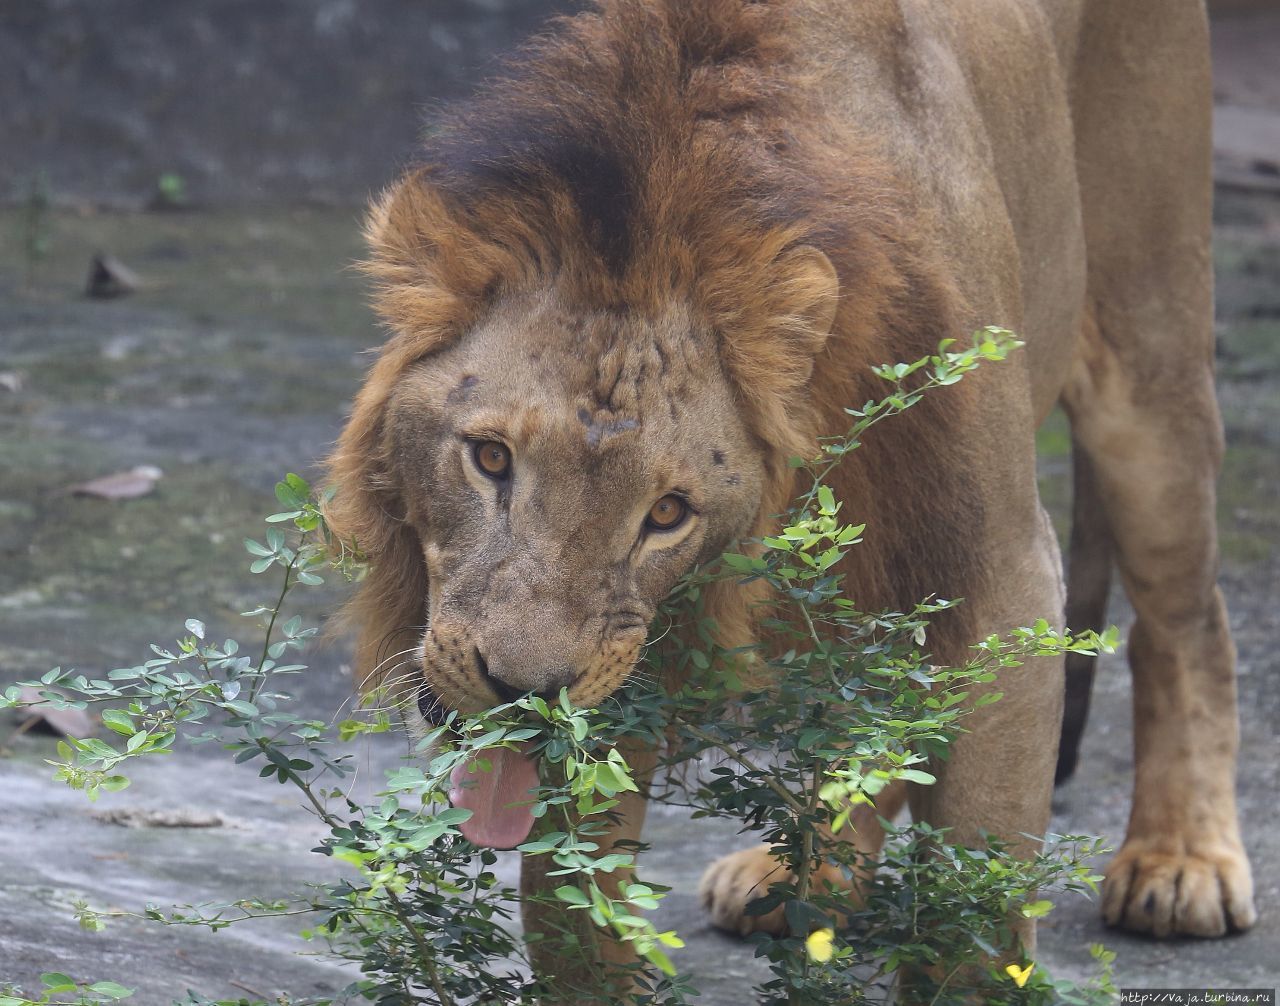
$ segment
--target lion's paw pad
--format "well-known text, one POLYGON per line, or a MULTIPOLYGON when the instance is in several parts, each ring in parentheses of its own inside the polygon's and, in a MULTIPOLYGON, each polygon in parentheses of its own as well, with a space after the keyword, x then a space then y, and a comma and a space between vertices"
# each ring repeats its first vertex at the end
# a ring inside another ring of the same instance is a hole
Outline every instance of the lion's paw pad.
POLYGON ((1178 936, 1216 937, 1250 928, 1256 920, 1249 863, 1242 850, 1233 844, 1223 843, 1193 852, 1172 848, 1168 841, 1135 839, 1126 842, 1107 868, 1103 892, 1103 918, 1107 925, 1161 937, 1178 936))

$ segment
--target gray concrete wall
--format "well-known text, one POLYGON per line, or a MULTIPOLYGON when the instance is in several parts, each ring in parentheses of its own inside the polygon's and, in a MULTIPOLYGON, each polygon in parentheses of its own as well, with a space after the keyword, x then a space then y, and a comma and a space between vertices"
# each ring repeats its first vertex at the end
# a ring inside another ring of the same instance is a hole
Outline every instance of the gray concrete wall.
POLYGON ((0 0, 0 200, 18 200, 41 172, 56 200, 132 205, 147 203, 163 173, 179 174, 191 199, 208 204, 271 200, 355 202, 386 181, 411 152, 428 104, 466 92, 498 53, 537 28, 552 11, 571 9, 574 0, 0 0))
MULTIPOLYGON (((540 26, 550 14, 579 7, 586 0, 0 0, 0 203, 22 201, 36 177, 43 177, 55 202, 146 206, 163 174, 179 175, 192 202, 205 205, 274 201, 356 203, 390 179, 410 155, 429 104, 467 92, 499 53, 540 26)), ((1276 8, 1280 0, 1214 0, 1214 12, 1228 15, 1276 8)))

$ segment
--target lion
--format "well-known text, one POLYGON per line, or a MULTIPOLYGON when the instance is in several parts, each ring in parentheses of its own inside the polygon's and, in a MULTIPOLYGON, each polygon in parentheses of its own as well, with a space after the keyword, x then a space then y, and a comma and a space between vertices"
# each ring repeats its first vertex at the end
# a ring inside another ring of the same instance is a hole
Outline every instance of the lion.
MULTIPOLYGON (((1250 927, 1256 916, 1234 798, 1237 744, 1233 650, 1216 574, 1215 481, 1224 445, 1212 374, 1210 98, 1206 13, 1200 0, 864 0, 601 0, 529 44, 481 94, 440 116, 417 163, 373 205, 367 226, 376 308, 389 331, 332 457, 331 526, 367 552, 370 572, 356 600, 358 675, 410 690, 410 726, 445 709, 476 711, 526 692, 558 693, 589 707, 612 695, 631 675, 658 604, 685 573, 741 539, 764 535, 800 488, 787 461, 845 427, 843 408, 877 396, 871 364, 924 357, 942 340, 994 323, 1020 333, 1026 350, 937 393, 882 427, 833 474, 834 488, 868 527, 842 569, 861 607, 899 610, 932 593, 967 599, 930 630, 935 661, 956 662, 983 635, 1072 610, 1099 627, 1113 560, 1137 615, 1128 647, 1134 678, 1136 772, 1128 836, 1107 869, 1102 908, 1106 923, 1157 936, 1218 936, 1250 927), (1072 422, 1077 527, 1065 592, 1058 543, 1037 494, 1034 431, 1059 402, 1072 422)), ((1048 825, 1064 696, 1063 661, 1046 657, 999 680, 1003 700, 977 711, 932 785, 908 793, 912 814, 968 843, 992 832, 1027 850, 1048 825)), ((743 913, 776 865, 765 849, 746 849, 710 867, 701 892, 716 925, 738 932, 781 923, 743 913)), ((513 846, 528 829, 519 812, 499 807, 533 770, 513 752, 469 795, 474 841, 513 846)), ((751 640, 752 597, 721 584, 707 602, 727 646, 751 640)), ((645 813, 641 798, 627 796, 613 841, 636 839, 645 813)), ((538 891, 548 882, 531 856, 522 886, 538 891)), ((854 839, 873 851, 880 833, 865 818, 854 839)), ((629 753, 642 774, 653 754, 629 753)))

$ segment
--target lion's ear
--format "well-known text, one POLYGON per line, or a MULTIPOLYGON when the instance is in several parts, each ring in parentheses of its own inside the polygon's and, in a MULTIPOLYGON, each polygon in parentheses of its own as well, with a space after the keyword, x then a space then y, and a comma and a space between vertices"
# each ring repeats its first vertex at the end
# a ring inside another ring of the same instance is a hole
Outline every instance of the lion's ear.
POLYGON ((835 326, 840 300, 840 280, 834 265, 823 251, 810 244, 790 244, 785 233, 778 233, 754 244, 750 271, 739 260, 727 257, 703 277, 710 313, 721 336, 720 347, 723 361, 740 394, 751 403, 749 414, 758 433, 783 459, 809 447, 803 428, 812 414, 808 386, 815 364, 835 326))
POLYGON ((786 290, 785 297, 793 314, 801 319, 811 341, 805 348, 814 355, 821 351, 834 325, 839 302, 840 284, 837 272, 827 255, 816 246, 802 245, 788 251, 780 258, 778 265, 786 290))

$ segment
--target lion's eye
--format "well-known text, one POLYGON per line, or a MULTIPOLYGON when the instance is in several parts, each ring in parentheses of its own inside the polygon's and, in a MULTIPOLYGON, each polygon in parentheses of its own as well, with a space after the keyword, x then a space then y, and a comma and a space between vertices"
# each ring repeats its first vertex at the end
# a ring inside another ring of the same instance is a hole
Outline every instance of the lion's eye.
POLYGON ((652 530, 663 531, 671 531, 678 527, 687 517, 689 510, 687 502, 679 496, 672 494, 668 494, 659 499, 651 508, 646 518, 646 527, 652 530))
POLYGON ((476 465, 484 475, 496 480, 501 480, 507 478, 510 472, 511 464, 511 455, 509 449, 502 443, 495 441, 482 441, 476 443, 473 448, 473 457, 476 465))

